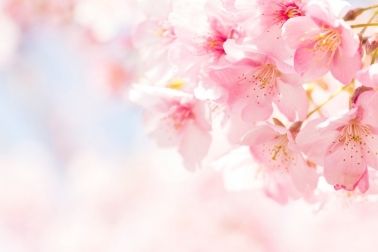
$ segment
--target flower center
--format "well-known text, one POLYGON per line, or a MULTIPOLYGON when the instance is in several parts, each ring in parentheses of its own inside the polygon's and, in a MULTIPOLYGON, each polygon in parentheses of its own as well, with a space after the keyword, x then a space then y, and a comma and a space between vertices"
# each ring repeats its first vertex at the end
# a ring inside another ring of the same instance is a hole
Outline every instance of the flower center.
POLYGON ((299 16, 303 16, 303 12, 299 7, 297 4, 293 3, 289 3, 285 5, 281 12, 283 17, 287 20, 291 18, 293 18, 299 16))
POLYGON ((353 144, 357 144, 361 145, 364 144, 365 138, 369 136, 371 133, 370 127, 369 126, 360 124, 356 122, 351 122, 351 123, 347 125, 343 128, 341 132, 341 136, 339 138, 339 142, 341 142, 345 144, 346 145, 353 144))
POLYGON ((239 80, 238 84, 245 86, 241 89, 243 90, 242 94, 246 99, 253 98, 257 104, 263 104, 261 103, 271 102, 270 100, 276 93, 276 80, 280 73, 276 66, 272 64, 264 64, 259 67, 255 70, 247 73, 243 73, 239 76, 239 80))
POLYGON ((287 147, 288 141, 288 139, 286 135, 281 135, 276 138, 277 142, 274 146, 271 152, 271 156, 272 160, 276 161, 279 156, 282 155, 282 157, 288 160, 289 160, 291 156, 290 155, 287 147))
POLYGON ((341 43, 341 37, 340 33, 333 29, 326 29, 326 30, 317 36, 315 40, 316 42, 313 50, 317 50, 334 53, 341 43))
POLYGON ((180 129, 185 125, 188 120, 194 119, 194 115, 191 107, 187 105, 176 105, 171 116, 175 129, 180 129))
POLYGON ((271 64, 268 64, 264 65, 257 70, 253 76, 253 77, 256 81, 261 89, 263 89, 270 86, 274 82, 277 77, 279 72, 275 66, 271 64))
POLYGON ((184 88, 185 84, 186 83, 182 80, 178 79, 173 79, 175 80, 170 81, 167 85, 168 88, 176 90, 180 90, 184 88))
POLYGON ((205 48, 209 51, 213 52, 217 54, 225 54, 225 51, 223 47, 224 42, 227 40, 227 37, 220 34, 217 34, 213 36, 207 38, 205 45, 205 48))
POLYGON ((158 25, 157 29, 155 33, 157 37, 162 38, 171 39, 175 38, 175 32, 172 26, 169 25, 165 22, 159 22, 158 25))
MULTIPOLYGON (((304 14, 303 10, 295 3, 293 2, 290 2, 286 3, 279 3, 276 10, 273 11, 271 15, 267 15, 274 19, 273 20, 273 24, 277 24, 282 26, 285 22, 291 18, 297 17, 299 16, 303 16, 304 14)), ((268 7, 271 8, 273 7, 268 7)))

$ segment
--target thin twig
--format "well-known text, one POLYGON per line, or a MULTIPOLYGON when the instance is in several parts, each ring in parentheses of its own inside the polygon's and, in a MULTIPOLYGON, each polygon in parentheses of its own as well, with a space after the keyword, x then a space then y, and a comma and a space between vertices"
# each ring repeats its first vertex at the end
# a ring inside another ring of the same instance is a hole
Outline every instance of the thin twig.
POLYGON ((363 9, 363 11, 366 11, 372 9, 378 8, 378 4, 376 5, 369 6, 361 9, 363 9))
MULTIPOLYGON (((372 16, 369 20, 368 22, 369 24, 373 22, 374 18, 378 15, 378 11, 374 12, 372 16)), ((366 31, 368 27, 364 27, 360 32, 359 34, 361 38, 365 32, 366 31)))
POLYGON ((353 85, 354 84, 353 82, 349 84, 344 86, 334 93, 325 101, 319 105, 314 109, 307 114, 306 119, 307 119, 312 115, 323 108, 326 104, 327 104, 337 96, 344 91, 345 91, 353 85))
POLYGON ((378 56, 378 49, 375 49, 372 55, 371 64, 372 66, 374 64, 378 56))
POLYGON ((378 26, 378 23, 367 23, 363 24, 357 24, 351 25, 352 28, 356 28, 371 27, 378 26))

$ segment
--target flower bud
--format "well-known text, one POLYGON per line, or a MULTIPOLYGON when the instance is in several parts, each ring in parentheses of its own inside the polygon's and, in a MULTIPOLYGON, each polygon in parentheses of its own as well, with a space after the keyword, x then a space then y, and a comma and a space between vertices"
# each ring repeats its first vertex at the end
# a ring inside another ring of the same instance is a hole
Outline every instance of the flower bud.
POLYGON ((347 12, 347 13, 344 17, 343 19, 346 21, 352 21, 354 20, 365 11, 364 10, 363 8, 356 8, 358 9, 353 9, 347 12))

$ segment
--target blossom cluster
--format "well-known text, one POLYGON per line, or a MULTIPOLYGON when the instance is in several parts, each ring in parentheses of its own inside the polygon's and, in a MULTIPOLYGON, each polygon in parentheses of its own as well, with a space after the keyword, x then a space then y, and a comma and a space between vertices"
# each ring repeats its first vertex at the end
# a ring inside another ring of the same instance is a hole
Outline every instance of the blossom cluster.
MULTIPOLYGON (((368 192, 369 188, 369 176, 378 166, 378 65, 375 61, 378 55, 377 44, 378 25, 374 20, 378 6, 371 6, 354 9, 346 2, 339 0, 203 0, 192 1, 180 0, 163 2, 154 15, 148 14, 133 33, 133 44, 140 52, 140 60, 145 74, 133 86, 129 95, 130 99, 144 108, 146 125, 151 136, 160 146, 177 148, 187 169, 194 170, 208 166, 220 159, 231 155, 233 150, 247 147, 252 161, 270 182, 269 186, 276 188, 272 194, 282 194, 286 197, 297 196, 309 199, 319 187, 321 179, 337 190, 368 192)), ((235 161, 234 166, 240 165, 235 161)))

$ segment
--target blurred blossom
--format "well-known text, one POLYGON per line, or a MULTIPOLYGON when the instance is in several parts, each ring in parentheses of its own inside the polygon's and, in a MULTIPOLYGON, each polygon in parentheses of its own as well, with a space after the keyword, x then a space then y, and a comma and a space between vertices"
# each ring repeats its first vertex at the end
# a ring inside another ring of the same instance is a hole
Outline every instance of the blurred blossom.
POLYGON ((0 46, 0 67, 3 66, 11 61, 13 56, 14 56, 18 47, 20 40, 20 36, 21 36, 19 27, 14 22, 6 13, 3 13, 0 9, 0 33, 2 34, 2 38, 0 46))
POLYGON ((74 19, 81 25, 89 29, 98 40, 102 42, 106 42, 113 39, 128 28, 128 25, 132 24, 136 17, 135 13, 136 9, 132 9, 130 5, 131 1, 112 0, 80 0, 76 5, 74 11, 74 19))

